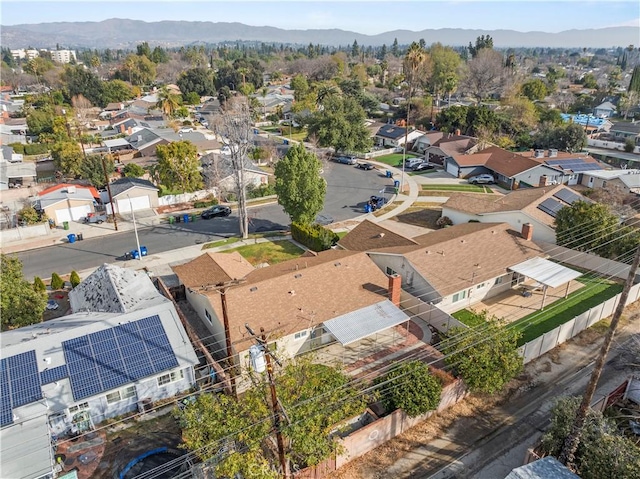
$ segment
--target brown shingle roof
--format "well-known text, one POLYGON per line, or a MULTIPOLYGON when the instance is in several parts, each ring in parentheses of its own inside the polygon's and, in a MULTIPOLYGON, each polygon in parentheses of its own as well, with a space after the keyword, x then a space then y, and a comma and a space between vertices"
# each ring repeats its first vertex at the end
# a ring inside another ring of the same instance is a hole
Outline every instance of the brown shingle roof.
POLYGON ((505 223, 466 223, 430 233, 414 239, 422 243, 419 247, 388 248, 382 252, 392 254, 402 254, 438 292, 442 296, 446 296, 478 283, 489 280, 506 273, 508 267, 515 265, 533 257, 544 257, 542 250, 533 242, 524 240, 519 233, 515 232, 505 223))
POLYGON ((243 278, 255 269, 253 266, 237 252, 223 253, 208 252, 185 264, 173 267, 174 271, 186 287, 193 288, 222 283, 237 279, 243 278))
POLYGON ((477 143, 477 139, 475 138, 462 135, 454 135, 450 137, 443 137, 431 145, 438 147, 441 151, 450 156, 460 155, 467 151, 477 143))
POLYGON ((339 241, 339 245, 348 250, 355 251, 368 251, 376 249, 397 246, 405 246, 418 244, 416 242, 392 231, 380 225, 369 220, 364 220, 339 241))

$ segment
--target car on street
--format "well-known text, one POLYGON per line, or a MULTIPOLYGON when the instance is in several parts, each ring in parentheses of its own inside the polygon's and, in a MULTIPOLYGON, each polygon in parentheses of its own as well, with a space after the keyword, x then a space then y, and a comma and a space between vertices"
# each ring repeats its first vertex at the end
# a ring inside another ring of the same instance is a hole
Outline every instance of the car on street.
POLYGON ((50 310, 56 310, 59 308, 59 304, 54 300, 48 300, 46 307, 46 310, 52 311, 50 310))
POLYGON ((194 131, 195 130, 191 127, 183 127, 179 129, 179 133, 190 133, 194 131))
POLYGON ((495 183, 495 178, 490 174, 482 174, 475 176, 471 177, 468 179, 468 183, 473 184, 491 184, 495 183))
POLYGON ((339 156, 334 159, 339 163, 350 165, 356 165, 357 161, 355 157, 354 156, 350 156, 342 155, 344 156, 339 156))
POLYGON ((369 163, 357 163, 357 168, 365 170, 371 170, 375 168, 373 164, 369 163))
POLYGON ((107 221, 107 215, 104 213, 90 213, 85 217, 83 219, 83 223, 92 223, 101 224, 106 221, 107 221))
POLYGON ((422 171, 431 169, 435 169, 435 165, 432 164, 427 162, 422 162, 412 167, 412 171, 422 171))
POLYGON ((220 205, 216 205, 206 210, 201 213, 201 217, 204 219, 208 219, 218 217, 225 217, 231 215, 231 210, 228 206, 220 205))

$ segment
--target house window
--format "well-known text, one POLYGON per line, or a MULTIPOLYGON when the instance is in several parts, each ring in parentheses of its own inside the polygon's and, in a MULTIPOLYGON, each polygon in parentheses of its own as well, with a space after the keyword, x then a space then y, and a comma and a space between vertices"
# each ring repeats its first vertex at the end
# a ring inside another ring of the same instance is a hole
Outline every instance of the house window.
POLYGON ((607 184, 607 182, 605 181, 602 182, 602 187, 603 189, 606 188, 607 184))
POLYGON ((396 274, 396 271, 389 267, 386 267, 386 271, 387 275, 392 275, 396 274))
POLYGON ((207 309, 205 309, 205 316, 207 320, 208 320, 211 325, 212 323, 212 319, 211 315, 207 309))
POLYGON ((126 399, 137 396, 136 395, 136 390, 135 386, 130 386, 122 390, 122 399, 126 399))
POLYGON ((498 285, 503 283, 503 279, 505 278, 501 277, 497 277, 495 281, 495 285, 498 285))
POLYGON ((106 395, 106 400, 108 404, 110 404, 124 400, 136 396, 136 391, 135 386, 128 386, 130 387, 110 393, 106 395))
POLYGON ((457 302, 466 298, 467 294, 467 290, 463 290, 465 291, 462 291, 453 295, 452 303, 453 301, 453 303, 457 302))
POLYGON ((295 332, 294 339, 297 340, 298 340, 306 337, 308 333, 307 329, 303 331, 300 331, 296 333, 295 332))
POLYGON ((484 287, 485 285, 484 281, 483 283, 478 284, 476 287, 476 289, 480 289, 484 287))
POLYGON ((88 410, 89 406, 88 402, 84 402, 79 404, 75 406, 70 407, 69 410, 70 414, 73 414, 83 410, 88 410))
POLYGON ((157 378, 158 386, 162 386, 173 382, 178 381, 184 378, 183 369, 178 371, 174 371, 168 374, 163 375, 157 378))

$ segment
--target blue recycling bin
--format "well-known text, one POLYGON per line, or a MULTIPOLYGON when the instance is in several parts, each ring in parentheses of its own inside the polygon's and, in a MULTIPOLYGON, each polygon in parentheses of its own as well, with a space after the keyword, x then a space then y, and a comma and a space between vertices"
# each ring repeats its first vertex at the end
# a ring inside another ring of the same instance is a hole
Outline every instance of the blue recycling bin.
POLYGON ((132 250, 131 253, 131 257, 134 259, 138 259, 140 258, 140 254, 139 254, 138 250, 132 250))
POLYGON ((67 235, 68 241, 70 243, 75 243, 76 241, 76 234, 72 234, 74 233, 67 235))
POLYGON ((289 140, 285 139, 283 141, 284 146, 285 145, 289 145, 289 140))
POLYGON ((183 217, 183 221, 184 223, 188 223, 189 221, 189 214, 184 214, 183 217))
POLYGON ((142 256, 147 256, 148 252, 147 251, 147 247, 145 246, 141 246, 140 248, 140 252, 142 256))
POLYGON ((259 134, 259 130, 258 129, 254 129, 253 132, 254 135, 258 135, 259 134))
POLYGON ((371 213, 372 211, 372 207, 371 205, 367 203, 364 207, 364 212, 367 213, 371 213))
POLYGON ((387 178, 391 178, 392 176, 392 172, 390 170, 386 170, 386 176, 387 178))
POLYGON ((400 181, 398 180, 394 180, 394 188, 399 188, 400 184, 400 181))

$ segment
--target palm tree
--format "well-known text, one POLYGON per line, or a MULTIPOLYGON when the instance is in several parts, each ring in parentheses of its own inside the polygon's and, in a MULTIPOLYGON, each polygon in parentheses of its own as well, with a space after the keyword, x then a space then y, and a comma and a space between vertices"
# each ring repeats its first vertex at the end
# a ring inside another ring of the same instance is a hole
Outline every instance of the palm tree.
POLYGON ((178 100, 178 96, 170 92, 166 86, 163 86, 160 90, 158 94, 158 100, 155 106, 160 109, 165 115, 170 117, 174 115, 175 111, 179 108, 180 105, 178 100))

